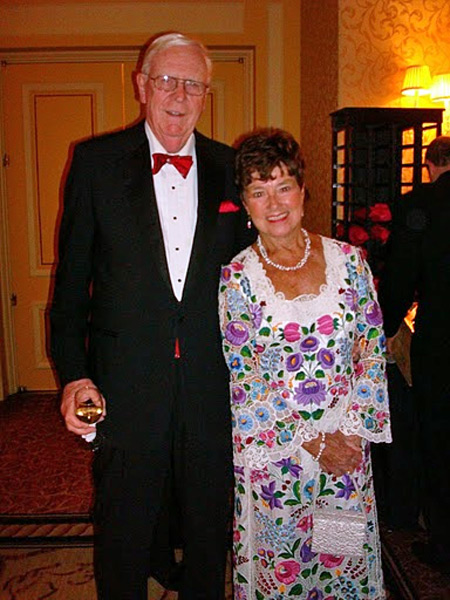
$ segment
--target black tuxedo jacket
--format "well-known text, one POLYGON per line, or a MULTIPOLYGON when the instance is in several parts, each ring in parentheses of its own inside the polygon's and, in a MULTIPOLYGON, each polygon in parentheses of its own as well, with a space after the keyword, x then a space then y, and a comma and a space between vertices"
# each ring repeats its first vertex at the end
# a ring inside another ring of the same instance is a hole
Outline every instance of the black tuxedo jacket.
POLYGON ((418 304, 413 345, 419 352, 424 351, 429 357, 433 353, 442 355, 443 349, 450 350, 450 338, 447 333, 450 327, 449 299, 450 295, 450 172, 444 172, 433 184, 424 184, 401 198, 394 214, 393 229, 389 242, 386 265, 380 283, 379 298, 383 310, 385 333, 389 337, 395 334, 412 302, 416 299, 418 304))
POLYGON ((198 170, 198 217, 192 252, 182 302, 178 301, 172 292, 152 180, 148 140, 142 122, 133 127, 76 145, 65 191, 65 202, 59 240, 59 257, 51 315, 51 340, 52 356, 62 384, 89 376, 99 387, 107 401, 107 416, 100 426, 104 434, 119 447, 160 454, 166 452, 174 391, 175 339, 179 339, 185 384, 182 392, 184 415, 194 439, 207 440, 213 451, 226 456, 230 450, 230 423, 228 373, 222 354, 218 318, 217 297, 220 267, 251 241, 245 229, 245 210, 223 212, 218 209, 226 199, 240 206, 233 180, 233 149, 195 133, 198 170))

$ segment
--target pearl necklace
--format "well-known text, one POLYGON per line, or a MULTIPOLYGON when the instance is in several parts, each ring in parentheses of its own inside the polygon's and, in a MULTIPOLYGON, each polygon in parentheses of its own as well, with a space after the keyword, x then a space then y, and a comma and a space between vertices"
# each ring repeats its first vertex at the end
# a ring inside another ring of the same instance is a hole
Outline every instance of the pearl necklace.
POLYGON ((311 241, 308 232, 302 228, 301 230, 304 237, 305 243, 305 250, 303 258, 294 266, 286 266, 278 264, 274 262, 269 258, 266 250, 262 243, 260 236, 258 236, 257 241, 257 245, 261 255, 265 262, 270 265, 277 269, 284 271, 292 271, 301 269, 306 263, 309 257, 311 248, 311 241))

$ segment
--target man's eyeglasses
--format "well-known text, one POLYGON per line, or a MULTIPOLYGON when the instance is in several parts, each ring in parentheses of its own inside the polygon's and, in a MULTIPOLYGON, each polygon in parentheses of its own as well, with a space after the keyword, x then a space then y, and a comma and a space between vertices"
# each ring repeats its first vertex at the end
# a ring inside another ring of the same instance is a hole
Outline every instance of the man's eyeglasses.
POLYGON ((188 79, 184 79, 166 75, 162 75, 154 77, 150 77, 157 89, 167 92, 171 92, 175 90, 180 82, 183 84, 185 92, 189 95, 196 96, 201 96, 205 94, 209 86, 204 83, 188 79))

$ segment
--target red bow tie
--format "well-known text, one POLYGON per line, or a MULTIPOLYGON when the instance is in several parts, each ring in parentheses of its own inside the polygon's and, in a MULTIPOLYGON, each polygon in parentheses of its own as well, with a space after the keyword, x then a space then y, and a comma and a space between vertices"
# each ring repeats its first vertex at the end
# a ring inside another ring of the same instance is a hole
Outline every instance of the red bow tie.
POLYGON ((192 165, 193 161, 192 156, 187 155, 185 156, 175 155, 171 155, 160 153, 153 153, 153 164, 152 173, 157 174, 165 163, 173 164, 183 177, 186 178, 192 165))

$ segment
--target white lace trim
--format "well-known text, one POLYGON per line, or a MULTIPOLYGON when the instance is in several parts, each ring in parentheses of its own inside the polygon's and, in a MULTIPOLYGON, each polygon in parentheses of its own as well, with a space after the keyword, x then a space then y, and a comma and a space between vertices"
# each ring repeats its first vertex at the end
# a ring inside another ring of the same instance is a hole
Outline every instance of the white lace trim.
POLYGON ((320 286, 319 294, 302 294, 291 300, 286 299, 284 292, 275 290, 271 280, 267 275, 264 267, 257 254, 251 246, 247 248, 237 255, 235 260, 244 264, 246 274, 249 278, 253 294, 257 297, 259 302, 265 301, 269 308, 268 312, 281 321, 286 320, 295 320, 295 316, 300 312, 302 321, 312 321, 329 310, 331 297, 336 299, 339 287, 338 283, 342 281, 347 275, 346 258, 341 248, 341 244, 335 240, 321 236, 326 266, 325 278, 326 282, 320 286))

